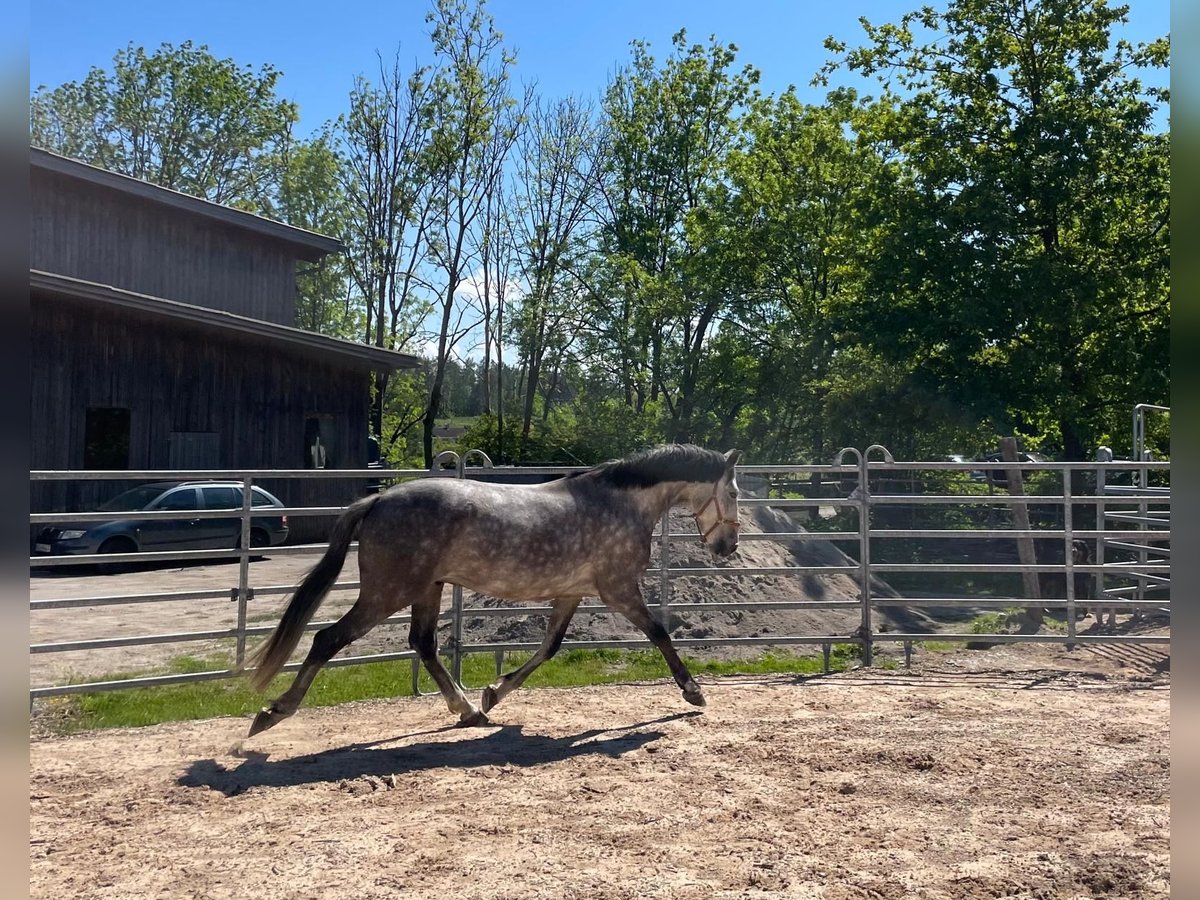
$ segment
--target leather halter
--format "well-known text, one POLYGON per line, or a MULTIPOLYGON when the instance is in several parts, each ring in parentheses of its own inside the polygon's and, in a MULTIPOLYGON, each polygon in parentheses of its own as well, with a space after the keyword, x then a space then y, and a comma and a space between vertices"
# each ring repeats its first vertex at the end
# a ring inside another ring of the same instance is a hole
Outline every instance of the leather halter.
POLYGON ((731 526, 736 530, 740 528, 740 522, 736 520, 732 520, 721 517, 721 509, 717 500, 718 486, 714 484, 714 489, 712 494, 705 502, 700 509, 693 513, 698 525, 700 524, 700 517, 707 509, 711 505, 715 504, 717 511, 717 518, 711 526, 701 534, 702 543, 707 543, 708 536, 722 524, 731 526))

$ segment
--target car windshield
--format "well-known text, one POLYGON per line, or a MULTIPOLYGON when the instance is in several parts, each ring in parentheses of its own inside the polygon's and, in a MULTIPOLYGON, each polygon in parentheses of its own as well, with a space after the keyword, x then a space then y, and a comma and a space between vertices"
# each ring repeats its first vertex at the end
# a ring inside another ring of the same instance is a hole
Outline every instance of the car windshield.
POLYGON ((140 510, 144 508, 163 493, 165 489, 162 485, 145 485, 127 491, 120 494, 98 507, 98 511, 104 511, 115 512, 140 510))

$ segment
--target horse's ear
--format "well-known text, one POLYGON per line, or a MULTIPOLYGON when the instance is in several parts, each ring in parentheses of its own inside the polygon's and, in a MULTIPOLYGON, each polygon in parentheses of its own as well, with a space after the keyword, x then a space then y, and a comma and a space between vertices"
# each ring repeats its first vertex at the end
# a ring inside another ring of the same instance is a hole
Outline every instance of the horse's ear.
POLYGON ((735 449, 731 449, 724 454, 726 462, 726 470, 732 470, 742 456, 742 451, 735 449))

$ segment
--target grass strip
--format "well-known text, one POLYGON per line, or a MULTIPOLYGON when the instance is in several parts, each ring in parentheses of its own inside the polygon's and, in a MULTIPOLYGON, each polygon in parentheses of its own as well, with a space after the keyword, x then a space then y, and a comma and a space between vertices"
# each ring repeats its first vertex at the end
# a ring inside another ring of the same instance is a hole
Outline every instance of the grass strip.
MULTIPOLYGON (((224 716, 248 716, 286 688, 294 675, 287 673, 278 677, 264 694, 253 693, 242 678, 47 698, 42 711, 55 733, 68 734, 95 729, 129 727, 224 716)), ((571 649, 545 663, 525 682, 525 687, 573 687, 652 680, 669 677, 665 662, 657 650, 571 649)), ((395 661, 324 669, 316 678, 303 704, 307 707, 330 706, 358 700, 412 696, 411 661, 395 661)), ((748 674, 814 674, 824 671, 823 657, 769 652, 749 659, 718 660, 684 657, 693 674, 714 676, 748 674)), ((222 655, 205 658, 179 656, 164 670, 108 674, 94 680, 104 681, 167 673, 188 673, 227 669, 230 661, 222 655)), ((469 654, 463 657, 462 679, 465 690, 476 691, 495 680, 494 655, 469 654)), ((829 668, 839 672, 859 657, 857 645, 841 644, 833 646, 829 668)), ((509 671, 526 661, 529 653, 506 653, 503 666, 509 671)), ((418 686, 424 694, 437 690, 422 667, 418 686)))

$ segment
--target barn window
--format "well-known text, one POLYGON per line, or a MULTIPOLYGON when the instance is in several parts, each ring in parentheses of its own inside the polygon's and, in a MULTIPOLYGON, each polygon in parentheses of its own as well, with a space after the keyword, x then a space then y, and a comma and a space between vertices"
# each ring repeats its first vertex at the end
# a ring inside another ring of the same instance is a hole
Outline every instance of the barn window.
POLYGON ((129 468, 131 410, 127 408, 107 408, 90 408, 86 409, 84 460, 82 468, 92 470, 121 470, 129 468))

